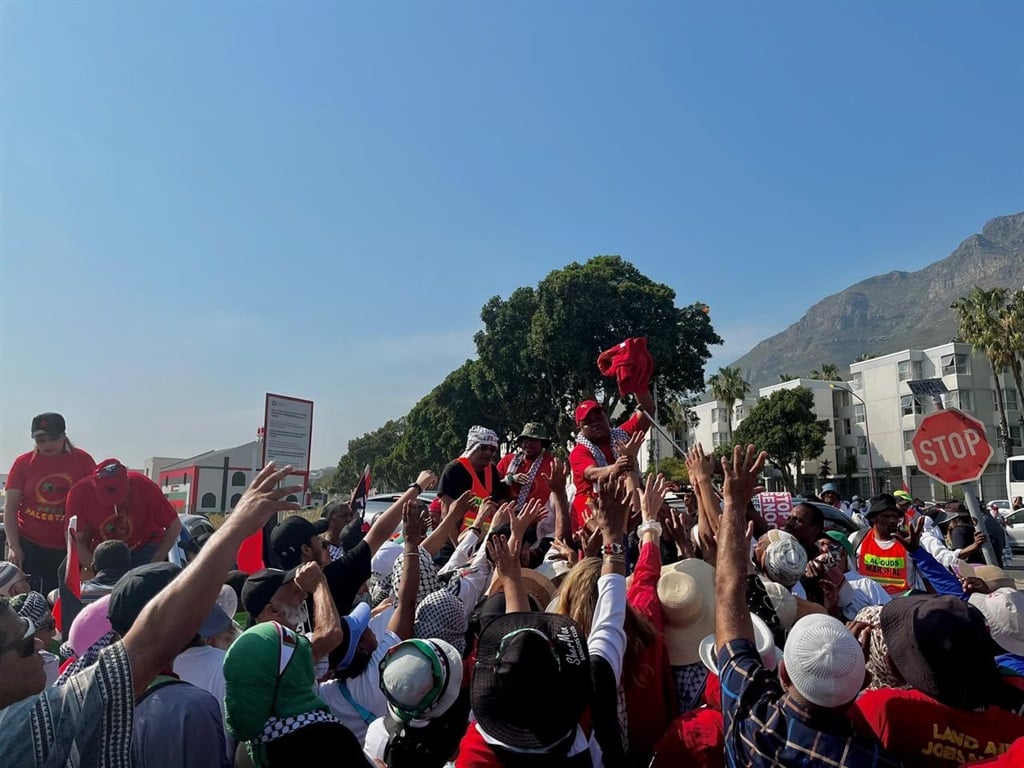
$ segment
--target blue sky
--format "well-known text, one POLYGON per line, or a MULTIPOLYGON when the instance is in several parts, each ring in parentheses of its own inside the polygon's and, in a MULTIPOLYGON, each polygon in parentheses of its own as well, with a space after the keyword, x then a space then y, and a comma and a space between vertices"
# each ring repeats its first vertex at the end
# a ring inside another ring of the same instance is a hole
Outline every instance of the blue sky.
POLYGON ((185 456, 250 440, 259 424, 267 390, 315 400, 313 466, 334 464, 348 440, 400 415, 470 355, 481 305, 574 260, 616 252, 676 290, 679 304, 705 300, 725 342, 711 366, 725 364, 800 317, 812 303, 863 278, 895 269, 914 270, 945 256, 991 217, 1024 209, 1024 55, 1019 44, 1024 3, 953 3, 239 2, 45 3, 0 3, 0 465, 30 447, 29 420, 38 411, 64 412, 72 438, 99 458, 116 455, 136 466, 152 455, 185 456))

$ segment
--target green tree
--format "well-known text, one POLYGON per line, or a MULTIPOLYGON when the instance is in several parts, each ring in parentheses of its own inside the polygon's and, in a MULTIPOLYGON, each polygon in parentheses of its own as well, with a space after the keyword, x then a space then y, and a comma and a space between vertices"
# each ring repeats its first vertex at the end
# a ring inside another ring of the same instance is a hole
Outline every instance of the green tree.
POLYGON ((778 373, 778 379, 779 383, 783 383, 797 379, 798 377, 792 374, 786 373, 778 373))
POLYGON ((786 486, 791 492, 795 492, 793 467, 805 460, 816 458, 824 450, 825 436, 831 429, 828 419, 817 420, 813 407, 814 401, 813 394, 809 389, 798 387, 793 389, 782 389, 759 401, 736 430, 736 441, 743 444, 752 443, 769 454, 768 462, 779 470, 786 486))
POLYGON ((819 477, 823 482, 832 477, 831 461, 826 459, 819 462, 819 477))
POLYGON ((810 373, 809 378, 813 380, 830 381, 843 381, 842 377, 837 366, 831 363, 823 363, 819 368, 814 370, 810 373))
POLYGON ((1017 392, 1018 410, 1024 408, 1024 371, 1022 371, 1022 360, 1024 360, 1024 289, 1018 289, 1011 294, 1005 310, 1001 313, 999 323, 1001 332, 1005 335, 1007 346, 1016 352, 1010 356, 1009 365, 1017 392))
MULTIPOLYGON (((658 463, 658 472, 664 475, 666 479, 686 484, 689 480, 687 467, 684 460, 674 456, 661 459, 658 463)), ((648 475, 654 474, 654 468, 652 465, 648 471, 648 475)))
POLYGON ((850 455, 845 455, 840 466, 840 472, 848 481, 852 480, 853 476, 860 470, 857 461, 856 456, 850 455))
POLYGON ((1019 350, 1011 345, 1002 325, 1003 318, 1008 314, 1008 291, 1004 288, 983 289, 976 286, 969 294, 956 300, 951 306, 959 321, 959 339, 984 353, 992 369, 997 409, 1000 421, 1000 433, 1004 455, 1012 455, 1012 446, 1009 433, 1005 399, 999 373, 1005 369, 1011 368, 1016 361, 1019 350))
POLYGON ((475 336, 481 367, 475 378, 478 396, 487 383, 496 406, 492 409, 503 428, 509 432, 528 420, 537 420, 554 430, 557 444, 567 445, 575 428, 571 411, 580 400, 594 396, 611 412, 622 400, 613 381, 602 376, 595 363, 600 352, 630 337, 645 337, 655 364, 655 383, 660 408, 703 387, 704 365, 710 357, 709 346, 722 343, 710 322, 708 307, 699 302, 676 308, 675 293, 669 286, 652 281, 620 256, 597 256, 582 264, 575 262, 546 276, 532 293, 526 288, 515 292, 506 300, 492 298, 481 313, 485 328, 475 336))
MULTIPOLYGON (((377 430, 365 434, 348 442, 347 451, 340 459, 329 487, 331 492, 341 495, 349 495, 355 487, 366 465, 370 465, 375 487, 404 487, 402 478, 396 478, 388 473, 386 467, 380 464, 381 460, 390 455, 398 445, 406 428, 406 418, 388 421, 377 430)), ((404 480, 405 485, 410 481, 404 480)))
POLYGON ((750 388, 749 382, 745 381, 739 368, 725 366, 719 369, 717 373, 711 376, 708 381, 713 397, 726 405, 728 433, 731 440, 733 433, 732 420, 736 400, 743 400, 749 392, 750 388))

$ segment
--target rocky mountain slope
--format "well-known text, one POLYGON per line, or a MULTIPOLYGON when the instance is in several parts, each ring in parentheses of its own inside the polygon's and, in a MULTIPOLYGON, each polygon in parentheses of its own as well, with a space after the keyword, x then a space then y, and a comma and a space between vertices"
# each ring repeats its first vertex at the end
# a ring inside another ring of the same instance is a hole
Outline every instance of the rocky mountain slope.
POLYGON ((784 331, 765 340, 731 365, 739 366, 754 388, 776 382, 780 373, 806 375, 822 363, 833 362, 841 369, 864 354, 885 354, 908 348, 924 348, 952 341, 958 325, 949 305, 977 285, 987 289, 999 284, 1013 290, 1024 286, 1024 212, 991 219, 979 234, 970 235, 951 255, 916 272, 896 271, 864 280, 817 303, 798 321, 784 331))

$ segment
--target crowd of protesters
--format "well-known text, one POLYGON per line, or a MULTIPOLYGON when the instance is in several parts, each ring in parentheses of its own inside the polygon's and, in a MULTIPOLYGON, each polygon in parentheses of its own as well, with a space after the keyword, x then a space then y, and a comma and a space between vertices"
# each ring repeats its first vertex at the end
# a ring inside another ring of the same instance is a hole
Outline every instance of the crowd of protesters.
POLYGON ((331 500, 316 521, 300 515, 284 482, 293 468, 268 466, 259 472, 232 512, 184 569, 166 561, 181 525, 159 488, 115 459, 97 463, 68 440, 63 416, 48 412, 31 421, 35 449, 17 458, 9 476, 5 509, 9 560, 0 563, 0 766, 178 767, 277 766, 498 767, 768 766, 954 768, 962 766, 1024 767, 1024 597, 1006 571, 979 558, 985 540, 1004 553, 997 520, 976 532, 959 504, 925 505, 902 492, 843 502, 833 486, 822 487, 820 499, 865 524, 855 535, 830 529, 817 503, 798 503, 780 528, 768 527, 755 506, 765 456, 750 445, 717 462, 696 445, 686 456, 689 486, 638 473, 637 453, 655 407, 648 392, 638 391, 639 411, 617 428, 597 400, 576 407, 577 435, 566 464, 554 456, 544 424, 527 423, 504 458, 496 433, 472 426, 463 452, 437 475, 425 469, 384 513, 366 521, 343 500, 331 500), (237 570, 238 550, 275 518, 268 542, 273 566, 247 574, 237 570), (427 507, 419 497, 436 486, 436 501, 427 507))

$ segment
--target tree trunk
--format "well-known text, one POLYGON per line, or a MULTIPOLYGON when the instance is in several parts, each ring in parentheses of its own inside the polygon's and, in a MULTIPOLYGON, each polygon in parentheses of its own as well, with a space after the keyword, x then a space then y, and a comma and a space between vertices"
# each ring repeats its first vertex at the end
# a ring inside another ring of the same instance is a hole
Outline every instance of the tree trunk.
POLYGON ((774 466, 779 469, 782 474, 783 481, 788 491, 792 494, 796 493, 795 481, 792 474, 790 465, 786 462, 773 462, 774 466))
POLYGON ((1017 394, 1017 404, 1018 412, 1022 414, 1020 423, 1022 432, 1024 432, 1024 376, 1022 376, 1022 367, 1019 359, 1014 355, 1010 366, 1017 394))
POLYGON ((996 366, 992 364, 993 376, 994 380, 998 414, 999 414, 1002 447, 1005 457, 1012 456, 1012 446, 1009 431, 1004 397, 996 366))

